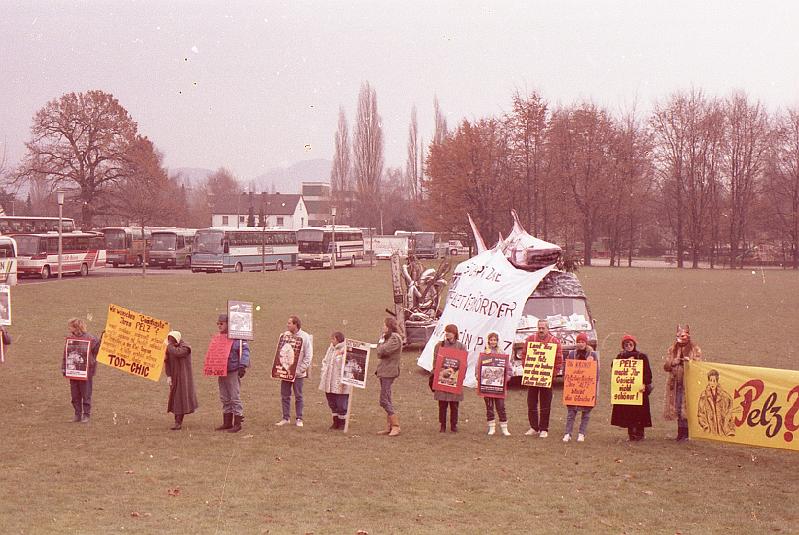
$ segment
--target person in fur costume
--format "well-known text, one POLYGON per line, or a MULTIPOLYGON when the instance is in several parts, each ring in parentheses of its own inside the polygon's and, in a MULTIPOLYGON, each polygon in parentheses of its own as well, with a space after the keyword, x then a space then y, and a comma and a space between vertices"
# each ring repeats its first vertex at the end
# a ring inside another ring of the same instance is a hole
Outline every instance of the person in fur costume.
POLYGON ((676 441, 683 441, 689 439, 684 381, 684 373, 685 363, 692 360, 702 360, 702 355, 700 347, 691 341, 690 326, 678 326, 675 342, 668 348, 663 369, 668 373, 666 385, 666 399, 664 414, 664 419, 668 421, 677 420, 678 427, 676 441))

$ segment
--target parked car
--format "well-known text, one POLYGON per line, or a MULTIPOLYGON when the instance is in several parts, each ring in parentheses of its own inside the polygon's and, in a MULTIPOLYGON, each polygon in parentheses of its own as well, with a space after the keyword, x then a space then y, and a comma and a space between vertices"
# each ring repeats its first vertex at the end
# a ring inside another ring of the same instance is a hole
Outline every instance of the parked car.
POLYGON ((469 247, 463 245, 460 240, 449 240, 446 246, 446 253, 450 256, 460 256, 469 254, 469 247))

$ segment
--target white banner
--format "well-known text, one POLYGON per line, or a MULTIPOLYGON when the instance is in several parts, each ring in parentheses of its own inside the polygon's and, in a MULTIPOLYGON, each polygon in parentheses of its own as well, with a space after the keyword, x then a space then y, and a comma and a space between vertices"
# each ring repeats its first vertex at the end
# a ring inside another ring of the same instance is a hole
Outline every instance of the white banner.
POLYGON ((554 265, 532 272, 521 270, 512 266, 501 251, 492 248, 458 265, 454 272, 458 277, 449 289, 444 310, 434 331, 417 361, 419 366, 429 371, 433 369, 433 348, 443 337, 444 327, 448 324, 455 324, 459 330, 459 340, 465 345, 468 352, 468 368, 464 383, 468 387, 476 387, 474 371, 479 354, 485 348, 485 337, 489 331, 497 331, 500 335, 500 349, 502 353, 511 354, 516 331, 527 299, 545 276, 553 269, 554 265))

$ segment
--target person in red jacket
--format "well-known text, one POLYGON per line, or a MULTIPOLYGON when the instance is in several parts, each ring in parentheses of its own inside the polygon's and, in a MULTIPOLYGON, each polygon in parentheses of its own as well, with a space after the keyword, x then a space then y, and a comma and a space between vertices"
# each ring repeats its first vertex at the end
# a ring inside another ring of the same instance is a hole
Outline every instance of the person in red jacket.
MULTIPOLYGON (((530 429, 524 434, 528 436, 537 435, 541 438, 547 438, 552 400, 552 386, 548 388, 540 387, 528 387, 527 405, 530 429)), ((560 341, 549 332, 548 322, 543 319, 538 321, 536 334, 527 337, 526 342, 542 342, 556 345, 556 353, 553 377, 562 366, 563 360, 562 350, 560 341)))

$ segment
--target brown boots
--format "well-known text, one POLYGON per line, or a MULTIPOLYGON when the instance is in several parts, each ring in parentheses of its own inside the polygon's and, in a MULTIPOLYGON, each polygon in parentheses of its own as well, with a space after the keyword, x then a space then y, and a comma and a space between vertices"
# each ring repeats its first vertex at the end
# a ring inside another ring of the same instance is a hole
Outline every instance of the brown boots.
POLYGON ((378 435, 388 435, 391 431, 391 417, 387 415, 386 418, 386 428, 383 430, 377 432, 378 435))
POLYGON ((396 436, 400 434, 400 428, 398 414, 392 415, 387 415, 386 429, 377 432, 378 435, 396 436))

